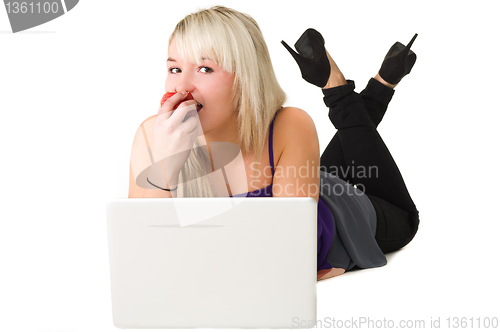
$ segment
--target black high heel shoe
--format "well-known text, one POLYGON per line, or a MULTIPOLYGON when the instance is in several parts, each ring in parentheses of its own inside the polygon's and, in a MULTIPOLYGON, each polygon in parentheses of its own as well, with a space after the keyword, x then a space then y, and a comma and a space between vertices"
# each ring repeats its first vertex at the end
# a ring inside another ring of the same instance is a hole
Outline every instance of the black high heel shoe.
POLYGON ((405 75, 409 74, 412 68, 416 61, 416 55, 413 51, 409 50, 412 45, 418 34, 415 34, 411 41, 410 41, 406 47, 402 44, 400 42, 396 42, 391 48, 385 57, 381 67, 379 71, 379 75, 387 82, 391 84, 398 84, 405 75))
POLYGON ((291 54, 299 66, 301 71, 302 77, 308 82, 322 88, 327 84, 330 74, 331 69, 324 45, 324 40, 321 34, 317 31, 311 28, 306 30, 294 45, 298 53, 297 53, 283 41, 280 41, 283 45, 291 54))

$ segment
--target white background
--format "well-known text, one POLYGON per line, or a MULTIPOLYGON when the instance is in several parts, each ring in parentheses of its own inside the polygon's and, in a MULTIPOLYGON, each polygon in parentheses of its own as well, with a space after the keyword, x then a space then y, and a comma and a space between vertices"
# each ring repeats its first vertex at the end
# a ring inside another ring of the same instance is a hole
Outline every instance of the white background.
MULTIPOLYGON (((402 172, 422 219, 417 237, 404 249, 389 256, 387 267, 354 272, 318 283, 318 318, 392 320, 424 320, 428 329, 432 320, 440 317, 442 330, 447 326, 446 317, 499 317, 499 276, 498 153, 498 75, 498 11, 495 1, 462 2, 342 1, 309 1, 294 5, 260 1, 223 1, 219 3, 250 14, 258 21, 268 44, 278 79, 289 96, 286 104, 302 108, 314 118, 323 151, 334 132, 320 90, 302 80, 298 67, 279 41, 283 39, 292 45, 306 28, 313 27, 323 33, 328 50, 348 79, 355 79, 358 93, 377 71, 387 51, 396 40, 406 44, 416 32, 420 33, 412 48, 419 57, 411 73, 401 82, 379 130, 402 172)), ((112 323, 105 212, 106 201, 128 195, 128 169, 132 138, 141 121, 157 112, 166 76, 167 41, 176 23, 190 12, 216 4, 210 1, 161 1, 82 1, 63 17, 23 32, 12 34, 6 12, 0 8, 0 141, 1 145, 0 308, 0 331, 116 331, 112 323)))

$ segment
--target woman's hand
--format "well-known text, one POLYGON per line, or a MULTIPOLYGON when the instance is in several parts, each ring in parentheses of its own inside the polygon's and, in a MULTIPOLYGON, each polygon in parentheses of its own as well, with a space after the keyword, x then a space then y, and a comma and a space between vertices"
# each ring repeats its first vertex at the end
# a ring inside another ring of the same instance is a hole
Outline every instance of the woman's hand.
POLYGON ((179 107, 174 111, 174 106, 186 97, 188 93, 177 93, 170 98, 166 100, 162 107, 160 107, 154 128, 153 137, 152 152, 155 162, 165 160, 165 166, 167 175, 178 175, 182 167, 189 157, 190 151, 194 144, 196 137, 202 134, 201 126, 199 120, 196 107, 196 103, 193 99, 181 103, 179 107))

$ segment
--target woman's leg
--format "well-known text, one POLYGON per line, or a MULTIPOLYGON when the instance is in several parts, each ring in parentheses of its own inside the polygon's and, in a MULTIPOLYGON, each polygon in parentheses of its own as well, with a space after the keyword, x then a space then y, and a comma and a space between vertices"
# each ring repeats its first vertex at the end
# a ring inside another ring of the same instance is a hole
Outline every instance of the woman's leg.
POLYGON ((394 94, 395 90, 379 81, 378 74, 377 79, 373 78, 370 79, 365 89, 359 94, 362 98, 371 120, 375 127, 377 127, 383 118, 387 109, 388 105, 392 98, 394 94))
POLYGON ((342 169, 335 174, 346 181, 354 184, 368 196, 372 202, 377 214, 377 225, 376 236, 377 242, 384 253, 399 249, 411 241, 417 230, 419 222, 417 209, 409 194, 401 174, 387 147, 376 129, 383 117, 394 92, 393 86, 387 83, 377 74, 376 79, 371 79, 367 86, 360 95, 354 91, 355 86, 353 81, 347 81, 334 62, 328 54, 331 67, 330 79, 323 89, 325 103, 329 108, 329 118, 338 131, 321 156, 321 165, 323 169, 342 169))
MULTIPOLYGON (((355 86, 353 81, 349 80, 347 84, 323 90, 325 103, 329 108, 329 118, 337 130, 338 143, 343 157, 343 164, 350 168, 348 172, 354 184, 360 185, 365 192, 383 199, 405 210, 411 211, 415 210, 415 206, 407 190, 405 183, 395 162, 370 117, 362 97, 354 91, 355 86)), ((323 154, 324 159, 330 151, 325 150, 323 154)), ((340 157, 339 151, 335 151, 333 155, 340 157)), ((324 166, 333 166, 325 164, 324 166)))
MULTIPOLYGON (((380 123, 394 94, 394 89, 385 85, 376 79, 371 77, 366 87, 360 94, 361 98, 362 98, 371 120, 375 127, 380 123)), ((344 156, 338 133, 336 133, 325 150, 321 157, 321 166, 329 168, 329 172, 350 183, 353 181, 348 171, 349 169, 344 159, 344 156)))
POLYGON ((361 94, 354 92, 354 82, 346 79, 328 52, 325 51, 330 65, 330 75, 326 85, 322 89, 325 103, 330 110, 329 117, 337 132, 327 148, 321 156, 321 167, 328 169, 346 167, 338 176, 360 186, 365 193, 381 198, 407 211, 412 211, 416 209, 397 166, 376 128, 380 122, 394 93, 395 86, 384 81, 378 73, 368 84, 361 94))
MULTIPOLYGON (((393 95, 383 93, 384 89, 379 85, 371 85, 376 91, 366 88, 361 95, 354 92, 354 81, 347 82, 336 64, 324 48, 324 40, 320 33, 313 29, 307 29, 295 44, 296 52, 283 41, 281 41, 299 65, 303 78, 310 83, 322 88, 325 95, 324 101, 330 109, 329 117, 338 131, 321 157, 321 167, 345 180, 355 183, 372 201, 377 214, 377 223, 376 238, 383 251, 388 252, 402 247, 412 239, 418 226, 418 212, 408 192, 402 177, 388 149, 376 129, 384 114, 390 99, 380 102, 380 100, 393 95), (346 172, 348 167, 355 171, 346 172), (329 77, 324 76, 328 69, 329 77)), ((380 70, 383 74, 384 80, 378 73, 374 78, 390 88, 394 88, 404 76, 408 74, 416 61, 416 55, 409 49, 417 35, 415 35, 407 47, 398 42, 393 45, 385 57, 380 70)))
POLYGON ((353 183, 371 199, 377 213, 377 227, 376 238, 383 252, 389 252, 400 248, 409 243, 415 234, 418 227, 418 212, 409 194, 401 174, 387 147, 378 132, 369 114, 362 97, 354 91, 354 82, 348 80, 347 84, 323 90, 325 103, 330 109, 329 118, 337 129, 336 138, 324 152, 321 159, 323 167, 339 167, 339 164, 349 168, 349 182, 353 183), (336 164, 327 164, 333 160, 336 164), (334 151, 335 147, 339 148, 334 151))

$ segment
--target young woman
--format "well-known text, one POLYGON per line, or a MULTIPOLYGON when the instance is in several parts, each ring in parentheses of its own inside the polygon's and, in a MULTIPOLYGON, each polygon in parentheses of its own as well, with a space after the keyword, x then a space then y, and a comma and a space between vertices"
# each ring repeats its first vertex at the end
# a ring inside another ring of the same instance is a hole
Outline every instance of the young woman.
POLYGON ((250 16, 228 8, 218 6, 189 15, 179 22, 169 40, 168 69, 165 90, 177 92, 161 106, 157 114, 146 119, 136 133, 131 154, 129 197, 186 197, 227 196, 266 197, 313 197, 318 203, 318 253, 317 260, 318 280, 339 275, 355 267, 364 268, 386 265, 385 253, 399 249, 411 241, 418 229, 418 213, 395 163, 376 129, 384 114, 398 82, 411 70, 417 57, 409 49, 415 37, 407 47, 399 43, 394 44, 386 57, 378 74, 370 80, 365 90, 359 94, 354 92, 354 82, 347 81, 325 49, 323 37, 316 30, 308 29, 295 44, 298 53, 282 42, 297 62, 305 79, 323 89, 325 103, 330 109, 329 118, 338 130, 321 157, 316 129, 310 115, 298 108, 282 106, 286 98, 276 79, 265 42, 258 25, 250 16), (225 142, 239 147, 239 162, 224 162, 225 174, 221 175, 219 162, 215 160, 215 142, 225 142))

